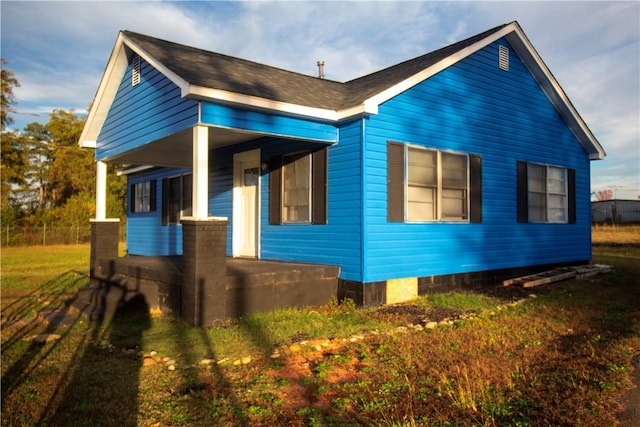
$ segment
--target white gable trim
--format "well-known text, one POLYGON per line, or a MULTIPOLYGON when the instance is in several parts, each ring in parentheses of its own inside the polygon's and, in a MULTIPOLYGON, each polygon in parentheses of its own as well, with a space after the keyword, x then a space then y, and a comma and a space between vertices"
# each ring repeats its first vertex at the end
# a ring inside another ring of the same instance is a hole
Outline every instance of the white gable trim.
POLYGON ((561 87, 517 23, 513 22, 498 31, 459 51, 443 59, 439 62, 366 100, 364 105, 368 105, 370 111, 376 110, 383 103, 433 76, 463 59, 502 38, 506 38, 532 74, 563 119, 588 153, 591 160, 602 159, 606 156, 605 151, 576 110, 561 87))
POLYGON ((499 31, 445 58, 433 65, 403 81, 381 92, 366 100, 365 103, 378 106, 405 91, 424 81, 447 68, 501 38, 506 36, 509 32, 513 31, 514 24, 510 24, 499 31))
POLYGON ((87 119, 79 140, 79 146, 86 148, 96 148, 97 139, 106 118, 110 107, 115 99, 122 76, 126 72, 127 62, 126 53, 122 47, 122 34, 120 34, 112 51, 91 107, 89 111, 87 119))
MULTIPOLYGON (((318 108, 272 100, 260 97, 190 84, 169 69, 123 34, 123 40, 127 46, 147 62, 159 71, 180 88, 182 97, 201 100, 213 100, 237 105, 248 106, 254 108, 281 112, 294 115, 330 121, 336 121, 344 118, 340 111, 318 108)), ((363 105, 346 110, 352 115, 367 113, 363 105)))
POLYGON ((125 46, 129 48, 180 88, 182 97, 203 100, 211 100, 265 110, 282 112, 282 113, 334 122, 357 115, 377 113, 377 106, 370 107, 369 103, 338 111, 276 101, 264 98, 227 91, 199 86, 191 85, 168 68, 139 46, 121 31, 116 41, 97 91, 84 128, 79 141, 80 147, 96 148, 99 135, 115 97, 128 64, 125 46))
POLYGON ((117 92, 123 75, 127 67, 127 59, 125 45, 159 71, 180 88, 182 97, 203 100, 212 100, 257 109, 280 112, 286 114, 334 122, 362 115, 377 114, 381 104, 422 82, 499 39, 506 38, 538 82, 545 93, 589 155, 590 159, 603 159, 606 153, 578 113, 561 87, 544 63, 518 24, 514 22, 473 44, 443 59, 437 63, 399 83, 380 92, 366 100, 361 104, 341 110, 324 109, 277 101, 259 97, 189 84, 161 63, 121 32, 112 52, 79 141, 80 146, 92 148, 96 147, 98 137, 117 92))
POLYGON ((590 160, 602 160, 606 156, 606 152, 589 128, 575 108, 569 98, 533 46, 518 24, 511 24, 515 26, 514 32, 505 36, 513 48, 527 67, 568 126, 589 154, 590 160))

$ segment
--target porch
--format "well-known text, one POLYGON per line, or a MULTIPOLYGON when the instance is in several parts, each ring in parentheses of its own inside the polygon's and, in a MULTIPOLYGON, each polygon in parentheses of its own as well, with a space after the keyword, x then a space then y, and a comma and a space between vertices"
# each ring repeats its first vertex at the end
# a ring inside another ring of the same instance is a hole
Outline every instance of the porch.
MULTIPOLYGON (((155 257, 151 256, 129 256, 118 258, 102 258, 94 270, 90 287, 81 290, 72 305, 92 319, 109 318, 118 311, 131 310, 146 310, 183 319, 182 302, 184 256, 155 257)), ((224 277, 225 295, 211 295, 209 299, 224 300, 224 313, 219 312, 214 314, 215 319, 238 317, 285 307, 297 307, 322 304, 336 297, 339 267, 331 266, 250 259, 226 258, 225 272, 217 271, 212 274, 224 277)), ((207 292, 200 288, 197 293, 197 304, 201 306, 209 303, 207 292)), ((200 307, 200 311, 206 311, 207 307, 200 307)), ((206 283, 209 278, 203 278, 202 283, 206 283)))

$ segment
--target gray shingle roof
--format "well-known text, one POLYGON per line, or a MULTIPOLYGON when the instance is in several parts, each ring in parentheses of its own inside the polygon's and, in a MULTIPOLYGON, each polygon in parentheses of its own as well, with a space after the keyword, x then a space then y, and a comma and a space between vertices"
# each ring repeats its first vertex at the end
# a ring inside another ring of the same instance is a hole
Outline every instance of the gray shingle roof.
POLYGON ((414 75, 445 58, 500 30, 509 24, 505 24, 472 37, 435 51, 344 83, 323 79, 290 71, 275 67, 175 43, 128 31, 123 31, 124 35, 158 61, 186 82, 192 85, 222 90, 288 103, 323 109, 337 110, 359 105, 367 99, 414 75))

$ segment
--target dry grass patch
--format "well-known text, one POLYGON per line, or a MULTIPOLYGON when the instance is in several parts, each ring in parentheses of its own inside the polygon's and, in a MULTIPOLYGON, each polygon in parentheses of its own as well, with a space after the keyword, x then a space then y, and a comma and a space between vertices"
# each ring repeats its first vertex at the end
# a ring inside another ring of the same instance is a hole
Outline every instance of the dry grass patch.
MULTIPOLYGON (((51 327, 40 320, 24 324, 10 322, 59 302, 81 285, 84 275, 41 265, 15 264, 8 270, 15 284, 3 289, 2 362, 2 426, 57 425, 73 426, 128 425, 151 426, 208 425, 251 426, 258 425, 319 426, 380 425, 384 426, 517 425, 614 425, 621 395, 630 388, 631 359, 640 352, 640 246, 635 245, 635 227, 622 232, 624 244, 596 246, 594 261, 614 265, 614 272, 582 281, 570 281, 528 290, 539 296, 512 303, 523 294, 503 293, 495 289, 485 295, 466 293, 434 294, 407 304, 366 310, 338 303, 302 310, 284 310, 228 322, 216 328, 202 329, 164 318, 136 315, 120 316, 111 321, 88 323, 79 317, 70 327, 56 330, 63 338, 46 345, 22 340, 30 334, 51 331, 51 327), (432 329, 405 327, 428 320, 439 321, 441 316, 458 318, 453 324, 432 329), (43 272, 39 283, 18 278, 39 270, 43 272), (5 300, 4 292, 18 292, 12 299, 5 300)), ((3 253, 3 283, 7 259, 3 253)), ((67 257, 61 247, 57 257, 67 257)))
POLYGON ((592 240, 594 245, 640 245, 640 225, 594 225, 592 229, 592 240))

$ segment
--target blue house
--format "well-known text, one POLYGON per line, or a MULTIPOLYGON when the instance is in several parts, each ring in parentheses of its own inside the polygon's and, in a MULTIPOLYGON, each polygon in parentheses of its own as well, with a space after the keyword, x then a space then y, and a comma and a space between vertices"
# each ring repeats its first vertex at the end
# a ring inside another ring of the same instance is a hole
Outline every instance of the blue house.
MULTIPOLYGON (((331 81, 125 31, 119 33, 79 143, 94 149, 98 168, 97 208, 92 266, 114 248, 104 242, 118 225, 105 216, 107 164, 125 164, 128 181, 127 249, 130 256, 195 258, 190 267, 183 267, 182 299, 201 298, 195 288, 225 263, 207 267, 215 253, 230 261, 247 259, 338 266, 337 286, 330 292, 366 305, 406 300, 439 283, 474 283, 556 265, 588 262, 591 258, 590 161, 604 158, 604 151, 516 21, 512 22, 427 54, 347 82, 331 81)), ((225 292, 223 284, 208 291, 213 299, 225 292)), ((202 312, 205 299, 194 303, 202 312)), ((212 317, 225 317, 222 307, 212 317)))

